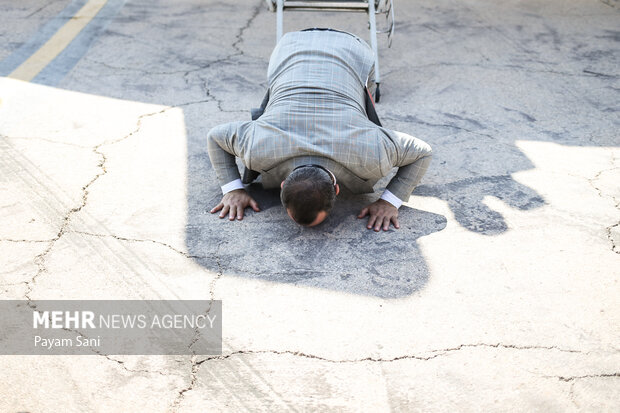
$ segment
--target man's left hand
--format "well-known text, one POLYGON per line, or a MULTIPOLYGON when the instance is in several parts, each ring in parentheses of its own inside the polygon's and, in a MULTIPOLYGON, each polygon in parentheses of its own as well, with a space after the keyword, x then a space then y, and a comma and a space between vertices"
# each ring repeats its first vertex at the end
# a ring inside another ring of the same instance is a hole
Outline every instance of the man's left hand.
POLYGON ((379 199, 361 210, 358 218, 363 218, 367 215, 369 215, 367 226, 367 230, 374 227, 374 231, 380 231, 381 227, 385 231, 389 230, 390 222, 392 222, 395 229, 399 229, 398 216, 398 209, 388 202, 382 199, 379 199))

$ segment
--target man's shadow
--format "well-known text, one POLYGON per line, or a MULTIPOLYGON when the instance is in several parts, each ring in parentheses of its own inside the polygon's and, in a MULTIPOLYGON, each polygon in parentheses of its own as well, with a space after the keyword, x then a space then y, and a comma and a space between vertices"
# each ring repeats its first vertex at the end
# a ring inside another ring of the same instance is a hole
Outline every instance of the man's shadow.
POLYGON ((418 238, 445 229, 447 219, 441 215, 402 206, 399 214, 401 229, 377 232, 365 228, 367 218, 357 220, 357 213, 375 198, 371 195, 355 195, 343 188, 328 219, 319 226, 309 228, 297 225, 289 218, 280 202, 279 190, 264 190, 260 184, 254 183, 248 190, 261 207, 261 213, 248 212, 243 221, 229 222, 227 218, 221 219, 205 211, 205 205, 216 205, 221 197, 217 187, 190 198, 187 234, 188 251, 202 265, 214 271, 220 271, 225 274, 281 283, 287 283, 384 298, 394 298, 406 296, 423 287, 428 279, 428 269, 417 243, 418 238))
POLYGON ((519 210, 529 210, 543 206, 545 202, 541 196, 530 188, 516 181, 509 175, 499 175, 497 176, 484 176, 464 179, 439 185, 420 185, 415 191, 416 195, 435 197, 447 202, 457 222, 463 227, 471 231, 484 235, 496 235, 507 231, 508 227, 502 215, 484 204, 483 201, 486 196, 492 196, 519 210))

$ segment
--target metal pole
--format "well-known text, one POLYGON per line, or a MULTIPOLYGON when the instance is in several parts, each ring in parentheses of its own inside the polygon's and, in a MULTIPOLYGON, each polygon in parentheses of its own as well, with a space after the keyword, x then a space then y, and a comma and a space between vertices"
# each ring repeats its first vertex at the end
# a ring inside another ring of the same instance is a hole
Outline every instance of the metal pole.
POLYGON ((380 79, 379 62, 377 42, 376 33, 375 5, 375 0, 368 0, 368 8, 370 28, 370 38, 371 48, 373 49, 375 60, 375 82, 377 85, 380 84, 380 79))
POLYGON ((277 0, 277 36, 276 42, 277 44, 280 40, 283 34, 283 0, 277 0))

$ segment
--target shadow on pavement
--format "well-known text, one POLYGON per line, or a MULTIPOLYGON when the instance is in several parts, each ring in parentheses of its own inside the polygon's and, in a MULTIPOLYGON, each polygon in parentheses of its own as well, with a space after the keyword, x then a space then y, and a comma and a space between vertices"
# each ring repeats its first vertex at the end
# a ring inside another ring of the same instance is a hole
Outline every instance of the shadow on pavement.
POLYGON ((233 275, 274 282, 317 287, 354 294, 377 296, 383 298, 394 298, 406 296, 420 289, 426 284, 429 274, 417 242, 419 238, 445 229, 447 219, 440 215, 402 206, 400 213, 401 229, 376 233, 365 228, 366 221, 355 217, 372 197, 354 195, 343 191, 328 219, 321 225, 311 228, 301 227, 290 220, 280 202, 278 190, 264 190, 256 183, 249 190, 262 208, 260 213, 251 212, 240 222, 229 222, 226 218, 221 220, 205 211, 205 206, 218 203, 220 195, 215 188, 211 194, 203 193, 204 198, 190 197, 190 213, 188 217, 187 244, 189 253, 197 258, 198 262, 211 270, 233 275))
POLYGON ((512 207, 521 210, 530 210, 542 206, 545 202, 542 197, 530 188, 516 181, 509 175, 502 175, 498 176, 487 176, 464 179, 436 186, 422 185, 415 189, 415 195, 435 197, 446 201, 459 224, 468 230, 485 235, 494 235, 502 233, 508 230, 507 224, 500 213, 491 209, 483 203, 483 199, 487 196, 495 197, 512 207))

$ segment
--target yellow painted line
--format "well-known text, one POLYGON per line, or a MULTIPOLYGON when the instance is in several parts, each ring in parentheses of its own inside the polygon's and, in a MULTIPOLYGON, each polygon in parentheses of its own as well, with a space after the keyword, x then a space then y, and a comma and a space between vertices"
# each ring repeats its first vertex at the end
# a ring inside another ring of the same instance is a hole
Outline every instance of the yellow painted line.
POLYGON ((11 73, 7 77, 26 81, 30 81, 35 77, 57 56, 63 51, 80 32, 97 14, 107 2, 107 0, 90 0, 39 49, 11 73))

